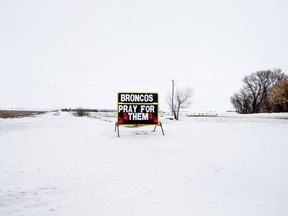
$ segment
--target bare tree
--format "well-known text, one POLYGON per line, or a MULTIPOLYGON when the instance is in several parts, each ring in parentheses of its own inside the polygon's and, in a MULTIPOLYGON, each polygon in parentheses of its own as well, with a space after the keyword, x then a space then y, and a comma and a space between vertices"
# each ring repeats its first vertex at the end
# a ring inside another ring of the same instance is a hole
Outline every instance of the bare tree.
POLYGON ((171 97, 173 96, 169 93, 167 97, 166 101, 168 105, 172 111, 173 117, 177 120, 179 120, 179 114, 181 109, 183 109, 187 108, 191 105, 192 101, 192 98, 194 94, 194 88, 187 86, 187 87, 182 89, 176 88, 176 90, 174 94, 174 98, 171 97))
POLYGON ((268 99, 268 94, 272 87, 280 81, 284 79, 285 75, 280 69, 274 69, 272 70, 260 71, 253 73, 249 76, 245 76, 243 80, 244 85, 240 92, 235 94, 231 98, 231 102, 235 108, 237 112, 244 114, 247 113, 271 112, 272 108, 270 101, 268 99))
POLYGON ((245 114, 252 113, 251 98, 251 96, 250 98, 242 88, 239 93, 235 93, 231 98, 231 102, 235 108, 237 113, 245 114))

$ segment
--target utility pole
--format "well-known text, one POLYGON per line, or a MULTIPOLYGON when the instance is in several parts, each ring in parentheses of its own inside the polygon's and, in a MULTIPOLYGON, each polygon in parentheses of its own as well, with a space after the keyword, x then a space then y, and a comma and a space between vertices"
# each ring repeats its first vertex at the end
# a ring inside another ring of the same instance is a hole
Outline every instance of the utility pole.
POLYGON ((172 116, 174 116, 174 80, 170 80, 172 81, 172 116))

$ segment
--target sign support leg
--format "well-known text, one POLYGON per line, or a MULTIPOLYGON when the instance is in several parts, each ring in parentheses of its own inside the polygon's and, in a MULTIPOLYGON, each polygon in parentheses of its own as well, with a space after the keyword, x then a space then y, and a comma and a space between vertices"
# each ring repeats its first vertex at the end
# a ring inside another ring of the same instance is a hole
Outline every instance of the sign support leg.
POLYGON ((159 121, 158 125, 155 125, 154 130, 151 132, 155 132, 156 131, 156 127, 159 126, 161 127, 162 132, 163 136, 164 134, 165 136, 164 131, 161 121, 160 123, 159 121))
POLYGON ((115 124, 115 132, 117 130, 118 137, 120 137, 119 130, 119 125, 117 121, 115 124))
POLYGON ((165 135, 164 132, 162 125, 162 123, 160 121, 159 124, 160 128, 161 126, 162 134, 165 135))

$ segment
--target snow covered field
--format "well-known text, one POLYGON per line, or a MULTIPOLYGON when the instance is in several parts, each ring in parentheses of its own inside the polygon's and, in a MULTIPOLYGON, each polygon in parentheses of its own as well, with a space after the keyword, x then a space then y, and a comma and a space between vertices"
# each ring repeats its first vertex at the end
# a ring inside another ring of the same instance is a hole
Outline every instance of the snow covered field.
POLYGON ((15 119, 0 119, 0 216, 80 216, 84 215, 93 216, 287 216, 288 209, 288 114, 236 115, 232 114, 215 117, 183 117, 178 121, 173 121, 163 118, 164 137, 158 127, 155 133, 150 132, 154 127, 127 128, 121 126, 119 139, 114 129, 115 119, 110 117, 75 117, 68 113, 55 113, 51 112, 40 116, 15 119))

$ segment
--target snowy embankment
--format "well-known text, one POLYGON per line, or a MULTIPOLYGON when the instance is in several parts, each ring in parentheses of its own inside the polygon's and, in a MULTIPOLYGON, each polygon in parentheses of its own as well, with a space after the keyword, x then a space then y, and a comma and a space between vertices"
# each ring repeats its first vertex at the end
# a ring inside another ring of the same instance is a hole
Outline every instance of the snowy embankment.
POLYGON ((229 115, 214 117, 204 117, 194 118, 184 117, 178 122, 163 119, 164 137, 158 127, 155 133, 150 132, 154 127, 127 128, 120 127, 120 138, 114 130, 114 119, 110 117, 92 118, 83 118, 75 117, 68 113, 51 113, 39 116, 16 119, 0 119, 0 215, 11 216, 42 216, 49 215, 65 216, 95 215, 110 216, 223 216, 269 216, 273 215, 284 216, 288 215, 288 146, 287 141, 288 123, 288 114, 274 115, 229 115))

